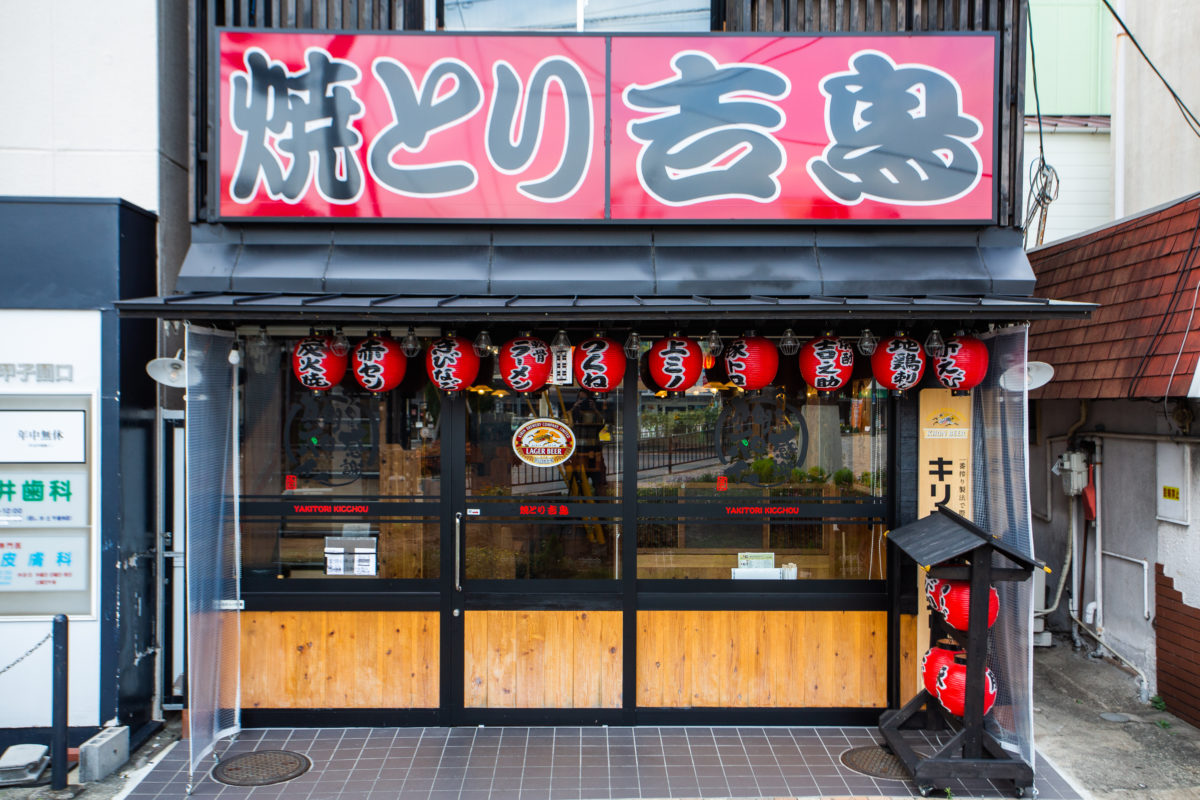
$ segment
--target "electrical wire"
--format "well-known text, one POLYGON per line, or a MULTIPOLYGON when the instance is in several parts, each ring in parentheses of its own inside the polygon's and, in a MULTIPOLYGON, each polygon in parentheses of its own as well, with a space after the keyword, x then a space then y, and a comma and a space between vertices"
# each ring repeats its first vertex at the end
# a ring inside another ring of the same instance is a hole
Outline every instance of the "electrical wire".
POLYGON ((1150 59, 1136 38, 1108 0, 1100 0, 1123 30, 1144 60, 1163 84, 1171 96, 1188 126, 1194 134, 1200 137, 1200 121, 1190 109, 1150 59))
MULTIPOLYGON (((1129 399, 1135 399, 1137 386, 1142 378, 1149 360, 1157 347, 1172 316, 1176 303, 1183 293, 1186 282, 1193 269, 1192 262, 1200 232, 1200 209, 1198 209, 1197 221, 1193 227, 1191 240, 1180 267, 1178 276, 1166 308, 1160 320, 1159 325, 1131 380, 1127 395, 1129 399)), ((1100 0, 1127 36, 1139 54, 1165 87, 1193 134, 1200 137, 1200 121, 1154 64, 1125 22, 1108 0, 1100 0)), ((1171 386, 1189 334, 1200 294, 1200 282, 1194 290, 1187 325, 1182 332, 1180 344, 1162 399, 1164 411, 1171 392, 1171 386)))
POLYGON ((1039 155, 1030 165, 1028 208, 1023 227, 1024 233, 1024 244, 1027 248, 1029 227, 1035 215, 1040 211, 1039 230, 1036 245, 1042 244, 1048 207, 1058 197, 1059 183, 1057 172, 1045 161, 1043 125, 1037 76, 1036 53, 1034 43, 1033 19, 1030 4, 1026 2, 1025 7, 1029 33, 1029 42, 1032 79, 1037 120, 1039 155))
MULTIPOLYGON (((1173 314, 1173 310, 1183 291, 1187 278, 1193 269, 1191 265, 1200 233, 1200 205, 1198 205, 1196 222, 1194 223, 1190 242, 1179 268, 1179 272, 1166 307, 1160 319, 1158 327, 1132 376, 1127 394, 1127 399, 1135 399, 1137 386, 1141 380, 1149 359, 1153 354, 1162 338, 1166 327, 1173 314)), ((1171 377, 1165 389, 1163 398, 1164 406, 1171 389, 1170 385, 1190 329, 1198 298, 1194 294, 1188 325, 1183 331, 1175 366, 1172 369, 1171 377)))

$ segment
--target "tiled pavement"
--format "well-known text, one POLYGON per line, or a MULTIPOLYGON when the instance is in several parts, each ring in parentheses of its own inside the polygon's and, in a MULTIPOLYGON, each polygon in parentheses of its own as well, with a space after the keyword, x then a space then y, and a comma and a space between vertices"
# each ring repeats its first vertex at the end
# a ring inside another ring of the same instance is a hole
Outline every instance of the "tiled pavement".
MULTIPOLYGON (((242 731, 235 741, 217 744, 222 759, 253 750, 287 750, 305 753, 313 762, 312 770, 288 782, 257 788, 225 786, 206 774, 199 776, 192 797, 228 800, 572 800, 605 800, 612 798, 902 797, 919 796, 910 782, 873 779, 844 767, 838 758, 845 749, 878 743, 878 730, 858 727, 634 727, 486 727, 474 728, 379 728, 259 729, 242 731)), ((187 797, 187 741, 168 753, 129 795, 126 800, 162 800, 187 797)), ((1040 800, 1073 800, 1079 797, 1051 767, 1040 762, 1036 780, 1040 800)), ((951 782, 948 787, 956 798, 1011 797, 1011 784, 969 780, 951 782)))

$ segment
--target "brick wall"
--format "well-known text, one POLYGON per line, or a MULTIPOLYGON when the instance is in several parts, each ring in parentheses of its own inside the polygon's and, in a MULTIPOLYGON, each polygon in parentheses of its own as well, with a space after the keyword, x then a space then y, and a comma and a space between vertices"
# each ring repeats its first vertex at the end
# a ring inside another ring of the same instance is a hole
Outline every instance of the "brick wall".
POLYGON ((1170 712, 1196 726, 1200 726, 1200 653, 1200 609, 1185 604, 1181 594, 1174 587, 1173 579, 1165 575, 1162 564, 1156 564, 1156 614, 1157 682, 1159 694, 1165 701, 1170 712))

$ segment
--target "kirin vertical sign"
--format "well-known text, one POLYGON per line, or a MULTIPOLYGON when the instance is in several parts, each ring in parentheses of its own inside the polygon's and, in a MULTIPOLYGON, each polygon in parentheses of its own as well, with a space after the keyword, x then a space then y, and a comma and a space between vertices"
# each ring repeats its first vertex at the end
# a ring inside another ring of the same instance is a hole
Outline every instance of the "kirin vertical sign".
POLYGON ((969 519, 972 513, 971 438, 971 396, 954 397, 949 389, 925 389, 920 392, 919 408, 920 412, 918 516, 923 517, 935 511, 937 506, 941 505, 969 519))

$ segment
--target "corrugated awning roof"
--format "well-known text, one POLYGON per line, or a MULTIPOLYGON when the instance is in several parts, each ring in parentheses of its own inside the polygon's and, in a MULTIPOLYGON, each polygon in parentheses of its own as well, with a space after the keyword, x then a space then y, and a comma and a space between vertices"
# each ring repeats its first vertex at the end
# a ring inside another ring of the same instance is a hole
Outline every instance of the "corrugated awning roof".
POLYGON ((515 320, 542 319, 551 314, 609 319, 785 316, 797 318, 877 317, 1022 319, 1085 315, 1091 307, 1030 299, 1035 280, 1018 231, 992 228, 858 230, 715 226, 686 228, 544 226, 540 227, 250 226, 197 225, 193 228, 192 243, 176 285, 181 295, 119 302, 123 314, 183 319, 373 319, 389 314, 406 319, 494 316, 515 320))

